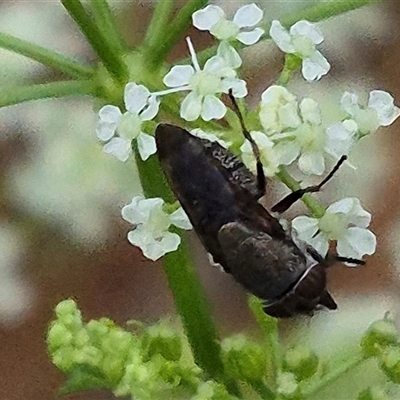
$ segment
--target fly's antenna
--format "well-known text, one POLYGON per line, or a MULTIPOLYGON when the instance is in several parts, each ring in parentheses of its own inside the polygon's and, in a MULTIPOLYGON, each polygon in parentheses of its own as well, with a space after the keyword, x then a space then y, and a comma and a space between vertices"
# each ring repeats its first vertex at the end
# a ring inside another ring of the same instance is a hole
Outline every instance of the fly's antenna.
POLYGON ((257 180, 257 186, 260 191, 264 194, 266 190, 266 180, 263 168, 263 165, 260 158, 260 151, 258 146, 247 129, 245 125, 243 116, 240 110, 237 102, 235 97, 234 97, 232 89, 229 89, 228 95, 231 101, 233 110, 237 116, 239 120, 242 130, 244 137, 250 142, 254 156, 256 160, 257 180))

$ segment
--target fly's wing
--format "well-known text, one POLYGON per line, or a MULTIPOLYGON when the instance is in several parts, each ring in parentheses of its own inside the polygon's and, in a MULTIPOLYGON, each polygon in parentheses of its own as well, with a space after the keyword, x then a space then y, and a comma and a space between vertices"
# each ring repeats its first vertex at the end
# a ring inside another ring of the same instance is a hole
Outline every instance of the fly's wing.
MULTIPOLYGON (((307 270, 306 258, 297 248, 292 241, 281 242, 266 233, 250 229, 240 222, 231 222, 221 227, 218 238, 233 277, 249 291, 258 297, 272 303, 280 300, 289 292, 307 270)), ((322 282, 323 289, 326 282, 322 282)))
POLYGON ((156 130, 156 139, 159 159, 166 176, 176 196, 182 205, 196 231, 206 248, 213 256, 215 261, 219 263, 225 268, 227 264, 218 239, 218 232, 222 226, 230 222, 238 221, 246 221, 257 229, 270 233, 274 232, 274 237, 285 237, 285 233, 277 220, 270 215, 257 201, 260 196, 254 176, 237 157, 216 143, 212 143, 195 137, 182 128, 166 124, 160 124, 156 130))

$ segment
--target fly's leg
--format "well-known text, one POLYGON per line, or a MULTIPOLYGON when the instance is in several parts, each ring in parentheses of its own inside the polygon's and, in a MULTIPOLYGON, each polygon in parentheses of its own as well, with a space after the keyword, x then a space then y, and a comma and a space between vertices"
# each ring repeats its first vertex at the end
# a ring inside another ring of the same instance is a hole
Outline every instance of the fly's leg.
POLYGON ((244 122, 244 120, 232 91, 231 88, 228 94, 233 106, 233 110, 237 116, 239 120, 242 130, 244 137, 250 142, 254 156, 256 160, 257 182, 257 188, 263 196, 266 192, 266 178, 264 172, 262 163, 260 159, 260 151, 258 146, 246 128, 244 122))
POLYGON ((286 211, 297 201, 306 193, 314 193, 320 191, 323 186, 331 179, 347 158, 347 156, 343 155, 336 164, 329 174, 317 185, 306 187, 307 188, 297 190, 291 193, 284 198, 275 205, 270 209, 274 212, 282 213, 286 211))

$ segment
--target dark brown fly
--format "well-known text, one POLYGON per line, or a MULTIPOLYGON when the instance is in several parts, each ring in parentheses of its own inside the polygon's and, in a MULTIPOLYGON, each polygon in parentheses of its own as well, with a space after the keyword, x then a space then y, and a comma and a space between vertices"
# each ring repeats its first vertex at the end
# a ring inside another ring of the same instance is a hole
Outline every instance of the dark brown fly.
MULTIPOLYGON (((300 249, 282 227, 277 219, 270 214, 258 201, 265 193, 265 178, 261 168, 257 168, 258 172, 257 177, 247 169, 241 160, 217 143, 195 137, 185 130, 174 125, 160 124, 156 130, 156 139, 159 159, 170 186, 187 214, 196 232, 206 249, 217 263, 247 290, 265 301, 264 309, 267 314, 277 317, 290 317, 296 314, 312 314, 314 310, 321 308, 336 309, 336 304, 326 289, 326 268, 335 256, 324 259, 315 250, 308 246, 300 249)), ((318 191, 330 178, 345 159, 344 156, 335 168, 321 184, 297 191, 292 193, 271 209, 281 213, 286 210, 305 193, 318 191)), ((358 260, 341 260, 362 263, 358 260)), ((246 139, 251 135, 245 130, 246 139)))

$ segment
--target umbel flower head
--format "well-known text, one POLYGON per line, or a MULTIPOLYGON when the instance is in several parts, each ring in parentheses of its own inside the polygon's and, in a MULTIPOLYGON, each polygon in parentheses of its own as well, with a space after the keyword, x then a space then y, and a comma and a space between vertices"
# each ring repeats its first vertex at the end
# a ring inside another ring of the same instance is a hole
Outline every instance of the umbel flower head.
POLYGON ((312 218, 305 216, 299 216, 292 221, 292 227, 297 238, 311 245, 323 256, 327 255, 329 244, 328 240, 336 240, 336 249, 339 256, 357 259, 361 259, 365 254, 369 255, 375 253, 376 243, 376 237, 371 231, 367 229, 371 220, 371 214, 364 210, 357 198, 345 198, 329 206, 321 219, 312 218))
POLYGON ((145 256, 154 261, 161 257, 166 253, 177 250, 180 243, 180 238, 178 234, 167 231, 172 224, 179 228, 188 230, 192 228, 187 216, 181 207, 171 214, 166 213, 163 208, 165 202, 160 198, 150 198, 146 199, 141 196, 135 196, 130 204, 126 205, 122 210, 122 217, 127 221, 134 225, 134 230, 128 233, 128 240, 134 245, 140 248, 145 256))
POLYGON ((389 126, 400 116, 400 109, 394 105, 394 98, 387 92, 379 90, 370 91, 367 107, 363 108, 359 106, 359 100, 357 95, 353 93, 345 92, 341 99, 341 107, 357 124, 361 135, 364 136, 377 130, 381 126, 389 126))
POLYGON ((164 78, 164 84, 169 87, 174 88, 160 93, 165 94, 180 91, 190 91, 181 104, 180 113, 181 117, 188 121, 195 121, 200 115, 203 120, 208 121, 212 119, 221 119, 226 113, 227 109, 223 102, 219 99, 217 95, 223 93, 228 93, 231 89, 235 97, 241 98, 247 95, 246 83, 242 80, 238 79, 235 70, 228 65, 224 59, 218 56, 214 56, 207 60, 202 70, 200 67, 193 46, 189 38, 187 38, 187 42, 191 56, 193 66, 185 65, 173 66, 164 78))
POLYGON ((102 141, 107 142, 104 147, 104 152, 111 154, 122 161, 126 161, 132 153, 132 140, 136 139, 138 143, 138 150, 143 161, 156 152, 156 145, 154 137, 141 131, 142 122, 153 119, 157 115, 159 108, 159 101, 157 97, 151 94, 145 86, 130 82, 125 86, 124 95, 124 100, 126 112, 122 113, 118 107, 111 105, 107 105, 101 108, 99 112, 99 122, 96 131, 98 138, 102 141))
POLYGON ((237 68, 243 63, 237 51, 229 43, 237 40, 246 45, 251 45, 256 43, 265 31, 258 27, 254 28, 261 20, 263 16, 263 12, 256 4, 252 3, 239 8, 234 15, 232 21, 227 19, 225 13, 220 7, 213 5, 209 5, 202 9, 195 12, 192 17, 193 25, 200 30, 207 30, 214 36, 221 41, 217 51, 217 55, 223 58, 233 68, 237 68))
POLYGON ((270 35, 274 41, 283 52, 295 55, 302 59, 302 73, 304 78, 308 81, 314 81, 318 80, 330 70, 330 64, 322 54, 316 49, 316 45, 322 43, 323 39, 321 31, 313 24, 304 20, 295 23, 288 32, 279 21, 275 20, 271 22, 270 35))

